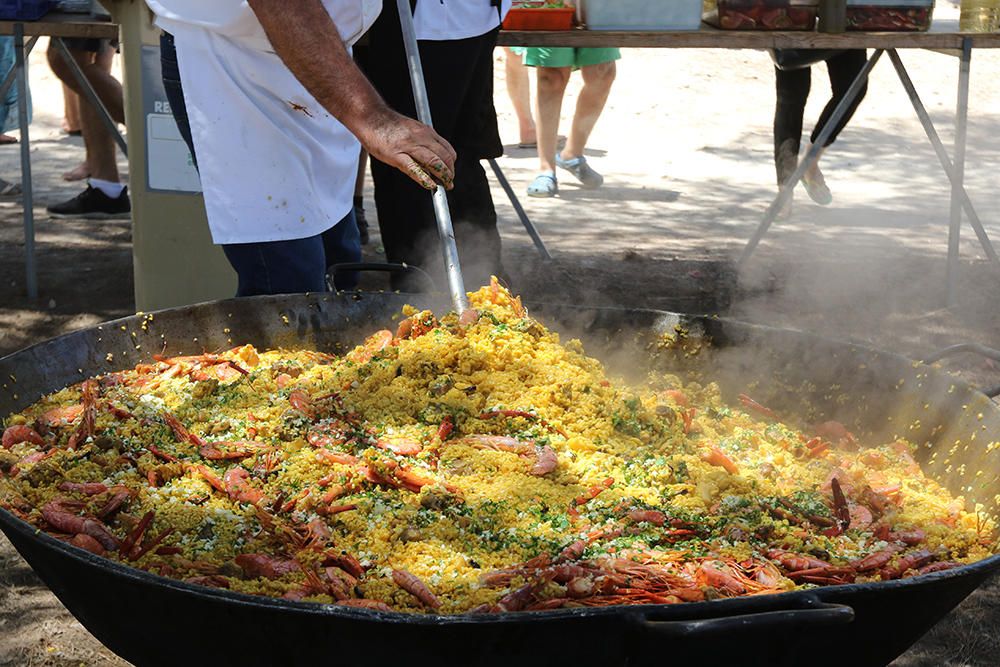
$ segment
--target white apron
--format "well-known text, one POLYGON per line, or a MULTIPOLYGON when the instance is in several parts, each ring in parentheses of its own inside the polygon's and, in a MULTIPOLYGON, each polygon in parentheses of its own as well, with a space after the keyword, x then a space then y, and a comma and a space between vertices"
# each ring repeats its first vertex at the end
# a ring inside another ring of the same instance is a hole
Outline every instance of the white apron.
MULTIPOLYGON (((319 105, 275 54, 248 4, 234 0, 149 0, 148 4, 159 15, 158 25, 173 33, 213 242, 221 245, 301 239, 320 234, 338 223, 351 210, 360 147, 356 137, 319 105)), ((345 42, 352 43, 374 22, 382 6, 378 0, 325 0, 345 42)))
POLYGON ((513 0, 501 0, 499 8, 490 4, 490 0, 418 0, 414 14, 414 23, 418 40, 437 41, 446 41, 472 38, 486 34, 498 26, 511 7, 513 0))

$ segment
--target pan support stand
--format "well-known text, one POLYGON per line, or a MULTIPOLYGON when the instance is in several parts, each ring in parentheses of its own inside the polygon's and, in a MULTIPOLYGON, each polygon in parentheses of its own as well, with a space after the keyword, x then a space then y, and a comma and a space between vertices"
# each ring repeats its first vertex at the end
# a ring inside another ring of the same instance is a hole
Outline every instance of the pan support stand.
POLYGON ((518 217, 543 260, 551 260, 552 258, 537 229, 527 214, 500 166, 494 158, 490 158, 488 161, 494 174, 509 200, 518 217))
POLYGON ((973 205, 964 185, 972 40, 967 37, 963 40, 959 58, 958 100, 956 114, 956 130, 953 162, 936 130, 896 49, 876 49, 837 107, 809 151, 786 182, 780 187, 778 195, 765 212, 763 218, 738 260, 738 266, 741 270, 750 259, 760 242, 806 172, 816 164, 823 147, 866 83, 872 70, 884 53, 888 55, 928 138, 951 185, 951 196, 948 253, 946 276, 946 305, 950 308, 956 304, 959 291, 957 285, 960 265, 959 246, 963 213, 967 217, 988 259, 1000 269, 1000 259, 973 205))

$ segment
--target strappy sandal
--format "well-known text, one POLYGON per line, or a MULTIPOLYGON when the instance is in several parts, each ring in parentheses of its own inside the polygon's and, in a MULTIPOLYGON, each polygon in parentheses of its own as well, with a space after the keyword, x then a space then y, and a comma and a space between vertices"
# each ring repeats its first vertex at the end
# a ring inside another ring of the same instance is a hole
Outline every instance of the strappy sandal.
POLYGON ((585 189, 594 189, 598 188, 603 184, 604 180, 603 176, 591 168, 588 164, 585 157, 582 156, 568 160, 563 160, 558 153, 556 156, 556 164, 560 167, 572 173, 580 182, 585 189))
POLYGON ((550 173, 542 173, 535 177, 532 183, 528 186, 527 191, 528 196, 539 198, 548 198, 555 197, 558 193, 558 184, 555 175, 550 173))

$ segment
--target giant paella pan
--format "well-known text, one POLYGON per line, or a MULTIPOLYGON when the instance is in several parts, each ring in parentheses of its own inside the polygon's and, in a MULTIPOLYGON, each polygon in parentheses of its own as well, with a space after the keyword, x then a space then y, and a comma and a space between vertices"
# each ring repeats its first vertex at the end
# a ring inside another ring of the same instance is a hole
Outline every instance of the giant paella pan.
POLYGON ((997 569, 995 515, 1000 482, 996 437, 1000 413, 986 397, 942 372, 896 356, 797 332, 660 312, 536 305, 529 309, 495 284, 473 295, 478 320, 409 309, 395 295, 270 297, 215 303, 130 318, 50 341, 0 360, 0 413, 5 414, 0 527, 57 596, 99 640, 137 665, 172 664, 191 659, 251 664, 392 664, 400 660, 454 664, 657 664, 667 659, 703 664, 886 664, 997 569))

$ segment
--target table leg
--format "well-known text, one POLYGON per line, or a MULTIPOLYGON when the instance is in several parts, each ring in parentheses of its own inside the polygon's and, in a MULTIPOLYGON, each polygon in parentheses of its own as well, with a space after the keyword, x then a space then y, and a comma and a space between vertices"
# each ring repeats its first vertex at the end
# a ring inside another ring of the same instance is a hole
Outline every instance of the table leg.
POLYGON ((544 260, 551 260, 552 256, 547 249, 539 233, 520 203, 513 189, 499 165, 495 159, 491 158, 488 161, 498 181, 503 189, 526 231, 531 238, 536 248, 544 260))
POLYGON ((884 53, 884 49, 876 49, 871 57, 859 73, 819 134, 816 141, 803 159, 799 163, 795 171, 779 189, 778 195, 766 211, 763 219, 738 260, 738 268, 743 268, 748 261, 782 208, 791 197, 795 188, 807 170, 818 161, 820 153, 836 127, 845 115, 867 81, 871 71, 884 53))
POLYGON ((23 204, 23 214, 25 245, 26 284, 28 298, 35 301, 38 297, 38 289, 34 229, 32 177, 30 155, 30 142, 28 116, 28 89, 25 65, 24 25, 17 22, 14 26, 15 71, 18 94, 18 109, 19 119, 23 204))
POLYGON ((954 177, 952 187, 946 283, 946 305, 950 307, 955 304, 957 297, 957 284, 960 259, 959 250, 962 216, 962 195, 964 191, 964 180, 967 133, 968 106, 972 39, 966 37, 963 41, 960 62, 956 119, 956 130, 954 154, 954 177))
POLYGON ((906 91, 929 140, 934 148, 943 169, 953 188, 957 188, 960 205, 969 219, 988 258, 1000 266, 1000 259, 980 219, 964 186, 957 176, 954 167, 925 107, 896 50, 888 50, 889 56, 906 91))
POLYGON ((76 61, 71 55, 62 38, 58 37, 50 38, 56 45, 63 57, 67 62, 75 78, 81 87, 87 99, 99 112, 99 116, 125 156, 127 157, 128 153, 127 143, 119 131, 116 123, 92 87, 76 61))

